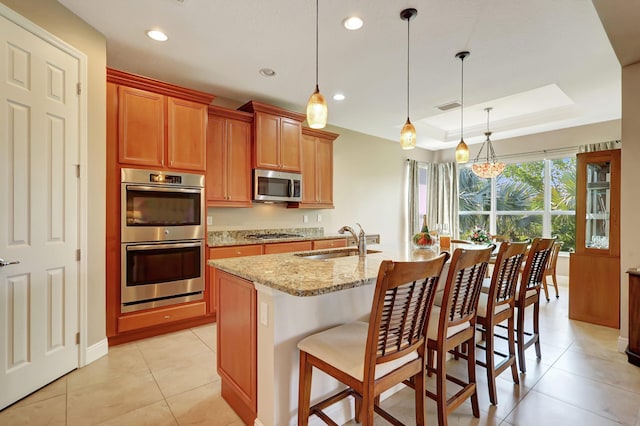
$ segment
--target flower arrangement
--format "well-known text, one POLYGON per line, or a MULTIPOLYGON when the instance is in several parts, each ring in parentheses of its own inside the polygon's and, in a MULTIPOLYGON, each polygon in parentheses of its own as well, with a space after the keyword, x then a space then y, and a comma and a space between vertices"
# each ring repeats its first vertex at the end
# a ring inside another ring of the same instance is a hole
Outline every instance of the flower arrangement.
POLYGON ((472 242, 477 243, 491 243, 491 235, 485 229, 480 227, 476 225, 469 233, 469 238, 472 242))
POLYGON ((414 243, 416 247, 422 248, 426 247, 430 247, 434 245, 436 241, 435 240, 429 233, 423 232, 419 232, 421 233, 416 233, 413 237, 413 243, 414 243))

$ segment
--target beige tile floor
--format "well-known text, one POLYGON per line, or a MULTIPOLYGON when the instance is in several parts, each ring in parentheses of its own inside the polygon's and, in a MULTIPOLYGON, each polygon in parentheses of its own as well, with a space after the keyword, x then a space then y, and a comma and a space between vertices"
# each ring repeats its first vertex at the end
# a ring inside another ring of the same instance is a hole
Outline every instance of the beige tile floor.
MULTIPOLYGON (((243 423, 220 396, 220 379, 215 370, 215 325, 208 325, 110 348, 108 355, 85 367, 69 374, 0 412, 0 425, 188 425, 239 426, 243 423)), ((498 406, 492 406, 488 399, 485 370, 477 367, 481 418, 473 419, 469 402, 465 403, 449 416, 450 425, 614 425, 618 424, 640 426, 640 368, 628 364, 624 355, 617 352, 618 330, 567 320, 567 279, 561 276, 561 298, 541 302, 542 359, 537 362, 533 348, 528 349, 528 372, 521 376, 521 385, 514 385, 507 371, 498 378, 498 406)), ((413 424, 413 396, 409 390, 403 390, 383 401, 383 406, 407 424, 413 424)), ((428 424, 437 424, 435 404, 427 400, 428 424)), ((462 371, 463 362, 451 360, 447 365, 452 371, 462 371)))

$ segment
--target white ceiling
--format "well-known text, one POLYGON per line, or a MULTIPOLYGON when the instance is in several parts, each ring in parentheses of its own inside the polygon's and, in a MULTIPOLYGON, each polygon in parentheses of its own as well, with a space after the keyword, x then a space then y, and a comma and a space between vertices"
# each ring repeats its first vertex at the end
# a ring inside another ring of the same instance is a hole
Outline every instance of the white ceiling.
MULTIPOLYGON (((405 7, 415 7, 419 14, 410 22, 410 117, 417 129, 419 146, 434 150, 455 147, 460 137, 460 108, 443 112, 435 107, 460 100, 461 61, 454 56, 460 50, 470 50, 470 56, 464 62, 464 137, 468 144, 482 142, 487 125, 486 107, 492 107, 490 125, 493 140, 616 119, 621 117, 621 68, 590 0, 319 0, 319 85, 329 104, 329 124, 396 141, 406 117, 407 23, 398 16, 405 7), (363 29, 347 32, 341 20, 355 14, 364 19, 363 29), (330 99, 337 92, 345 93, 346 99, 340 102, 330 99)), ((107 66, 212 93, 242 103, 252 98, 302 112, 315 85, 315 0, 58 0, 107 37, 107 66), (146 37, 145 30, 158 28, 168 33, 169 40, 161 44, 146 37), (269 78, 259 75, 260 68, 274 68, 277 76, 269 78)))

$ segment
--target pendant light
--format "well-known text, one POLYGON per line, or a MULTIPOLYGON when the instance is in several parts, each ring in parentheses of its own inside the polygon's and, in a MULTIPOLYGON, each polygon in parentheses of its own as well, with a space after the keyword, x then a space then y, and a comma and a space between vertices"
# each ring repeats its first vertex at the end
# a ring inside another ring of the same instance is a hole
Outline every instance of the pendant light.
POLYGON ((307 104, 306 111, 307 121, 310 128, 319 129, 326 127, 328 112, 327 105, 323 95, 319 92, 318 79, 318 19, 319 12, 318 0, 316 0, 316 81, 315 90, 312 95, 311 95, 307 104))
POLYGON ((490 139, 491 132, 489 130, 489 114, 492 108, 484 108, 487 113, 487 130, 485 133, 486 139, 476 157, 472 166, 472 172, 481 178, 491 178, 496 177, 501 174, 505 167, 505 163, 497 162, 491 140, 490 139), (481 163, 479 161, 480 156, 486 144, 487 150, 486 161, 481 163))
POLYGON ((464 59, 470 55, 470 51, 460 51, 454 56, 461 60, 461 105, 460 109, 461 115, 461 123, 460 128, 461 138, 459 143, 456 148, 455 153, 456 163, 467 163, 469 159, 469 152, 468 147, 463 138, 463 122, 464 100, 464 59))
POLYGON ((407 21, 407 119, 401 131, 400 142, 401 148, 406 150, 413 149, 416 145, 416 132, 415 128, 411 122, 409 116, 409 73, 409 59, 410 55, 409 48, 409 21, 417 15, 417 10, 414 8, 407 8, 400 12, 400 18, 407 21))

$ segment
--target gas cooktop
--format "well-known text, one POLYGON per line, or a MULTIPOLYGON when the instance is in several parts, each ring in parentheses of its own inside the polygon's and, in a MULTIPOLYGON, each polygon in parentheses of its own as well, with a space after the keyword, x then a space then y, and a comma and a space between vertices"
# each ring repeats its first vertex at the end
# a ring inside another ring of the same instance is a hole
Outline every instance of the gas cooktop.
POLYGON ((253 239, 277 239, 290 238, 303 237, 303 235, 290 233, 264 233, 260 234, 252 234, 246 235, 246 238, 253 239))

